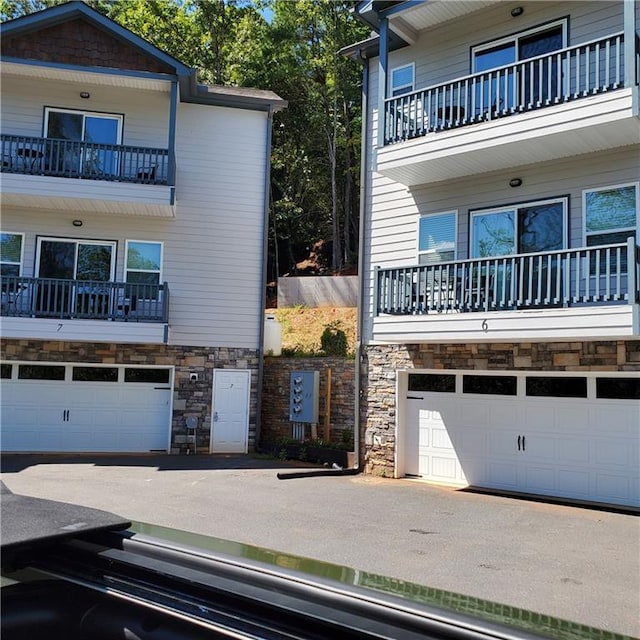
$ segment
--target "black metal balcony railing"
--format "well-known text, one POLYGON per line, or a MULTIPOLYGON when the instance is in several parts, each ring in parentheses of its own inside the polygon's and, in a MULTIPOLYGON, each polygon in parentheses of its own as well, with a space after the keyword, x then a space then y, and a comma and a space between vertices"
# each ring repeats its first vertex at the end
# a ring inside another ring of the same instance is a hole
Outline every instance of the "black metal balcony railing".
POLYGON ((384 129, 384 143, 388 144, 427 135, 429 133, 454 128, 553 105, 624 87, 624 40, 622 32, 606 38, 589 42, 480 73, 473 74, 448 82, 385 100, 384 129))
POLYGON ((10 276, 1 276, 0 280, 1 294, 1 316, 25 317, 132 321, 141 322, 168 323, 169 291, 167 283, 159 284, 135 284, 131 283, 10 276))
POLYGON ((169 184, 170 175, 168 150, 164 149, 73 141, 49 138, 18 136, 1 134, 0 139, 0 148, 2 159, 2 172, 61 177, 164 185, 169 184))
POLYGON ((640 249, 632 237, 625 243, 531 254, 523 254, 396 268, 375 268, 374 314, 412 315, 433 312, 459 312, 492 311, 584 305, 640 303, 640 249))

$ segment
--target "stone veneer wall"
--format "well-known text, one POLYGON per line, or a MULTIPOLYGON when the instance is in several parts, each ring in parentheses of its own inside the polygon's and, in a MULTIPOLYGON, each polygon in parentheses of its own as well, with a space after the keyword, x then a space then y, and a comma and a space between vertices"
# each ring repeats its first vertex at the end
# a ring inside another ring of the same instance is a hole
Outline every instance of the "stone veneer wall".
POLYGON ((617 341, 526 343, 428 344, 410 345, 370 345, 363 349, 361 376, 362 397, 361 402, 361 455, 365 473, 393 477, 394 468, 396 404, 396 369, 433 369, 499 371, 620 371, 640 371, 640 340, 617 341))
MULTIPOLYGON (((289 416, 290 373, 294 371, 319 371, 319 412, 318 437, 326 438, 324 432, 326 400, 327 368, 331 369, 330 421, 331 441, 340 441, 343 429, 353 430, 355 417, 355 361, 351 359, 335 358, 287 358, 274 356, 265 358, 263 380, 262 413, 260 441, 264 442, 282 437, 292 437, 292 428, 289 416)), ((310 436, 310 428, 305 433, 310 436)))
POLYGON ((200 453, 209 453, 213 375, 214 369, 247 369, 252 371, 250 401, 249 438, 249 451, 254 450, 256 437, 258 352, 249 349, 218 347, 190 347, 166 345, 94 343, 26 340, 2 340, 2 358, 7 361, 30 361, 72 363, 171 366, 175 367, 171 447, 171 453, 186 453, 189 443, 185 420, 191 415, 198 419, 197 448, 200 453), (189 375, 193 372, 198 373, 198 382, 191 382, 189 375))

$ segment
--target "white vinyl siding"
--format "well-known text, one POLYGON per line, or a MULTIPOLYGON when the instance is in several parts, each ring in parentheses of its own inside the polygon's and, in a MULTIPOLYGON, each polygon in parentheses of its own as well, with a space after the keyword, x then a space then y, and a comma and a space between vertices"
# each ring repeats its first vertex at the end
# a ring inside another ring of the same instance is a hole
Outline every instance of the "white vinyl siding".
MULTIPOLYGON (((559 196, 568 197, 568 247, 580 247, 585 245, 582 197, 583 190, 628 183, 637 177, 637 147, 629 146, 602 153, 573 157, 538 165, 530 165, 514 171, 502 171, 409 189, 374 172, 370 177, 370 208, 365 241, 365 259, 372 269, 377 265, 384 267, 416 264, 416 239, 418 219, 422 215, 458 209, 457 259, 469 259, 469 211, 477 209, 490 209, 503 202, 531 202, 551 199, 559 196), (509 186, 509 180, 516 175, 523 179, 523 185, 515 190, 509 186)), ((372 308, 373 278, 365 288, 365 308, 372 308)), ((365 317, 365 326, 371 331, 371 317, 365 317)))
POLYGON ((83 85, 91 94, 90 100, 80 98, 78 83, 40 79, 36 82, 30 82, 10 76, 3 76, 1 113, 4 133, 15 135, 40 137, 45 135, 45 107, 89 112, 93 109, 105 113, 124 114, 121 143, 125 145, 164 148, 168 146, 169 117, 170 93, 134 89, 94 86, 89 83, 83 85))
MULTIPOLYGON (((3 205, 3 229, 24 231, 22 276, 33 277, 38 237, 69 237, 72 228, 75 239, 98 238, 117 242, 114 281, 126 280, 126 240, 163 242, 161 279, 168 283, 170 297, 168 342, 172 345, 258 349, 262 313, 261 308, 267 113, 180 103, 178 107, 176 158, 176 202, 174 219, 131 215, 109 216, 90 211, 61 211, 55 207, 30 210, 28 217, 18 208, 3 205), (83 219, 83 227, 76 229, 70 225, 74 218, 83 219)), ((125 91, 104 88, 111 110, 117 110, 108 96, 123 98, 117 109, 125 113, 123 143, 128 144, 132 130, 141 134, 133 143, 166 146, 168 131, 168 96, 161 93, 125 91)), ((145 325, 84 321, 64 325, 79 339, 98 340, 116 339, 107 325, 126 327, 138 336, 145 325)), ((43 98, 35 93, 31 97, 41 105, 32 109, 34 129, 17 127, 22 135, 42 135, 43 98)), ((50 332, 51 324, 41 319, 38 324, 50 332)), ((162 332, 163 326, 154 324, 153 329, 162 332)), ((5 130, 14 130, 4 120, 5 130)), ((61 104, 57 98, 45 101, 61 104)), ((119 183, 105 183, 111 189, 119 183)), ((91 88, 92 100, 98 90, 91 88)))

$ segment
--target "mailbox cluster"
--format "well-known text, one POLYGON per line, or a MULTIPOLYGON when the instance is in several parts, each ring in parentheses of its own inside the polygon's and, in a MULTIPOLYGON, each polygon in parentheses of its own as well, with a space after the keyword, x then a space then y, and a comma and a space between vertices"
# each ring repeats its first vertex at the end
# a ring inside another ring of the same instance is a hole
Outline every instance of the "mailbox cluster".
POLYGON ((290 374, 290 389, 289 418, 291 422, 304 423, 317 423, 319 414, 319 371, 295 371, 290 374))

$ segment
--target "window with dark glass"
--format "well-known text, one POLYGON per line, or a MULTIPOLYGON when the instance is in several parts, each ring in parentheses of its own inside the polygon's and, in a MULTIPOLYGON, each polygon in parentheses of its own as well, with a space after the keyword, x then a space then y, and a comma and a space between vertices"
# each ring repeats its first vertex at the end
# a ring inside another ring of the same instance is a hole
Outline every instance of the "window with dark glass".
POLYGON ((127 368, 125 371, 125 382, 130 383, 145 383, 168 384, 170 380, 170 370, 166 369, 127 368))
POLYGON ((53 365, 19 365, 18 372, 18 378, 26 380, 43 380, 60 381, 65 379, 65 366, 53 365))
POLYGON ((602 399, 636 399, 640 400, 640 377, 628 378, 612 378, 605 377, 596 379, 596 397, 602 399))
POLYGON ((0 378, 5 379, 10 379, 12 374, 12 365, 10 364, 2 363, 0 366, 0 378))
POLYGON ((5 276, 19 276, 21 267, 23 240, 23 234, 2 232, 0 235, 0 275, 5 276))
POLYGON ((72 378, 73 381, 102 382, 118 382, 118 369, 114 367, 73 367, 72 378))
POLYGON ((556 397, 587 398, 587 379, 584 377, 543 377, 531 376, 526 378, 526 395, 537 397, 556 397))
POLYGON ((469 393, 491 395, 500 395, 515 396, 517 393, 517 378, 513 376, 463 375, 463 393, 469 393))
POLYGON ((441 374, 409 374, 408 389, 410 391, 444 392, 451 393, 455 393, 455 375, 441 374))

